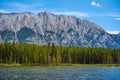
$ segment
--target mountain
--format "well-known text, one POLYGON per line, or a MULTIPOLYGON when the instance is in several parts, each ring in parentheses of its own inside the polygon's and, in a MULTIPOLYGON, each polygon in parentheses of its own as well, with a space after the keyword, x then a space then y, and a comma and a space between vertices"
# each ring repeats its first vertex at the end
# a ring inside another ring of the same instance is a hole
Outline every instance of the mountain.
POLYGON ((30 12, 16 13, 0 13, 0 37, 2 42, 10 42, 14 41, 19 42, 33 43, 40 44, 46 44, 50 42, 54 42, 57 45, 69 45, 74 46, 72 45, 80 46, 84 46, 99 47, 118 48, 120 48, 120 43, 119 38, 120 40, 120 34, 115 37, 113 37, 113 35, 108 34, 106 31, 96 24, 85 19, 81 19, 73 16, 60 15, 56 15, 52 13, 45 11, 43 12, 38 13, 38 15, 34 15, 34 14, 30 12))
POLYGON ((117 34, 111 34, 111 36, 120 46, 120 32, 119 34, 115 35, 117 34))

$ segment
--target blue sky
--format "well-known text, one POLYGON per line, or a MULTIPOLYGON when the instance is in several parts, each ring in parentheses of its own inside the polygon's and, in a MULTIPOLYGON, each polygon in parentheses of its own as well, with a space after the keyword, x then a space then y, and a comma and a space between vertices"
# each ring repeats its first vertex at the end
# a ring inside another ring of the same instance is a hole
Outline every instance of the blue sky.
POLYGON ((27 11, 32 12, 35 14, 46 10, 47 11, 54 12, 52 13, 59 14, 72 15, 83 19, 87 19, 98 24, 99 25, 104 29, 111 33, 116 33, 120 32, 120 4, 119 6, 120 0, 0 0, 0 12, 23 12, 27 11))

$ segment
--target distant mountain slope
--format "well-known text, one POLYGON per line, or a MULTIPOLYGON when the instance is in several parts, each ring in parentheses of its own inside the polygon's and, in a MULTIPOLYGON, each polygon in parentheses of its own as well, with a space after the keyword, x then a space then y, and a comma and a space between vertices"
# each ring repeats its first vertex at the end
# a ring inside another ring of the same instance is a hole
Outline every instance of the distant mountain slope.
POLYGON ((111 34, 111 36, 120 46, 120 32, 119 34, 115 35, 117 34, 111 34))
POLYGON ((120 43, 119 38, 120 40, 120 34, 116 37, 115 38, 111 35, 106 32, 106 31, 96 24, 87 20, 83 19, 84 20, 74 17, 75 16, 57 15, 53 14, 49 12, 45 11, 46 12, 41 12, 37 15, 32 14, 31 12, 17 13, 0 13, 0 36, 2 40, 2 42, 10 42, 14 40, 14 41, 19 42, 33 43, 40 44, 46 44, 50 42, 53 42, 58 45, 74 45, 83 46, 100 47, 119 48, 120 48, 120 43))

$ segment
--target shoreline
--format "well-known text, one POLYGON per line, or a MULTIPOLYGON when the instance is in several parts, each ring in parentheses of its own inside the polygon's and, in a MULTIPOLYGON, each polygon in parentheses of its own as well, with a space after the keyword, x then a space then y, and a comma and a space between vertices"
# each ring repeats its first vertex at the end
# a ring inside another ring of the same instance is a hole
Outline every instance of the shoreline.
POLYGON ((40 67, 44 66, 42 67, 46 66, 45 67, 49 66, 47 67, 52 66, 74 66, 78 67, 83 66, 120 66, 120 64, 68 64, 63 63, 59 64, 0 64, 0 67, 14 67, 27 66, 42 66, 40 67))

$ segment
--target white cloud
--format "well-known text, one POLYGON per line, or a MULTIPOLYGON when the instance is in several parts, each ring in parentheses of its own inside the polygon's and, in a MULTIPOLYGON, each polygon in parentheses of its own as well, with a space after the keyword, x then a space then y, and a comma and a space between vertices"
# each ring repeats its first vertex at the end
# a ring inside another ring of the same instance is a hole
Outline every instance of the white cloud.
POLYGON ((120 13, 109 13, 106 15, 113 17, 120 17, 120 13))
POLYGON ((114 30, 116 31, 106 31, 110 34, 116 34, 120 33, 120 31, 114 30))
POLYGON ((81 17, 92 17, 88 14, 90 13, 82 12, 78 12, 71 11, 67 12, 52 12, 55 14, 61 15, 61 14, 74 16, 81 17))
POLYGON ((20 9, 27 10, 33 8, 39 7, 43 5, 43 4, 35 2, 31 3, 33 4, 21 3, 14 2, 10 3, 2 3, 2 5, 10 7, 13 7, 15 9, 20 9))
POLYGON ((5 4, 5 5, 16 8, 27 9, 32 7, 32 5, 23 3, 18 3, 14 2, 14 3, 5 4))
POLYGON ((1 9, 0 8, 0 12, 3 13, 9 13, 10 11, 5 10, 1 9))
POLYGON ((28 11, 29 13, 29 11, 35 13, 36 14, 43 9, 41 8, 44 4, 37 2, 38 1, 36 0, 36 2, 34 2, 31 4, 24 3, 16 2, 4 3, 0 3, 0 4, 8 7, 8 10, 10 6, 10 9, 13 9, 8 11, 7 10, 1 9, 0 10, 1 13, 5 13, 18 12, 24 12, 28 11))
POLYGON ((96 2, 91 2, 91 6, 101 7, 101 4, 96 2))
POLYGON ((120 15, 118 14, 109 14, 110 16, 115 17, 119 17, 120 15))
POLYGON ((115 19, 115 20, 119 20, 120 22, 120 17, 116 18, 115 19))

